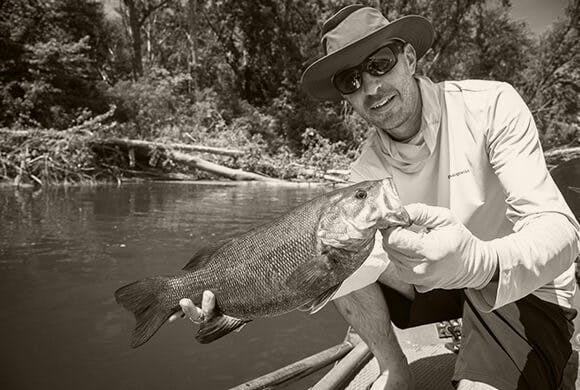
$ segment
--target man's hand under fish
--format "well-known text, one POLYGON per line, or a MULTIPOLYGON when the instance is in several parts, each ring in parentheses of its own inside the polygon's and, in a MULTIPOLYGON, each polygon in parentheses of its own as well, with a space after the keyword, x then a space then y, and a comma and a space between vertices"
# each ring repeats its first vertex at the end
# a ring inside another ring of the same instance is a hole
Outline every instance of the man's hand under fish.
POLYGON ((180 300, 179 304, 182 310, 183 311, 173 314, 167 321, 172 322, 177 319, 187 317, 192 322, 196 324, 201 324, 204 320, 208 320, 215 316, 215 303, 216 305, 215 295, 210 291, 204 291, 203 294, 201 308, 195 306, 192 300, 188 298, 184 298, 180 300))

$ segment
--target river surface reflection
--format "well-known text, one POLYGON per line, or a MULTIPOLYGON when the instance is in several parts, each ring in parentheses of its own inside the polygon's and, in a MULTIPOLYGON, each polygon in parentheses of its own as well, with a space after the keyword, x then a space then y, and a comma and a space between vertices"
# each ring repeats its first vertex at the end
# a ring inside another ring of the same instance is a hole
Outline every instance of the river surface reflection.
MULTIPOLYGON (((149 183, 107 186, 46 189, 38 192, 8 188, 0 188, 0 318, 2 342, 0 389, 222 389, 236 385, 340 342, 347 326, 331 305, 312 316, 297 311, 277 318, 255 321, 242 330, 209 345, 198 344, 193 338, 194 326, 186 321, 165 325, 151 341, 135 351, 127 346, 133 323, 131 316, 114 302, 113 292, 123 284, 149 275, 170 273, 182 267, 200 246, 237 235, 331 188, 325 187, 304 187, 296 188, 250 185, 149 183)), ((305 388, 312 381, 303 381, 289 388, 305 388)))

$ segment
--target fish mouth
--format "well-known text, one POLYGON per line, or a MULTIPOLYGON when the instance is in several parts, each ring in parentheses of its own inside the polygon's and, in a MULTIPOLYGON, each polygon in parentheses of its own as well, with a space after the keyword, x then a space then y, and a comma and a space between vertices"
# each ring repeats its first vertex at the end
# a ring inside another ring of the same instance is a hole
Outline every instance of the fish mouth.
POLYGON ((386 206, 386 210, 384 210, 383 216, 377 225, 378 229, 385 229, 391 227, 407 227, 412 225, 412 221, 408 213, 400 201, 398 193, 391 177, 387 177, 382 180, 383 198, 384 205, 386 206))
POLYGON ((408 227, 412 225, 411 219, 408 213, 403 206, 396 209, 391 210, 383 217, 378 221, 377 226, 376 224, 377 229, 382 230, 394 227, 408 227))
POLYGON ((408 227, 412 225, 412 222, 410 217, 408 213, 405 208, 401 206, 400 208, 396 210, 391 214, 389 219, 390 219, 391 226, 395 226, 408 227))

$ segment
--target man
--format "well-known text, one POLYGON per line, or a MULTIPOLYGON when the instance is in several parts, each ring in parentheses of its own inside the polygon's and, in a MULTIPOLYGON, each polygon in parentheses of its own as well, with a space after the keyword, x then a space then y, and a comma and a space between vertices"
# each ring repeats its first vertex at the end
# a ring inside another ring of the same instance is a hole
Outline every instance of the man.
MULTIPOLYGON (((334 299, 336 307, 367 343, 377 359, 382 373, 372 389, 404 389, 413 387, 409 367, 393 332, 391 321, 404 328, 463 316, 463 337, 453 379, 460 389, 556 389, 561 387, 564 368, 571 355, 572 320, 576 314, 571 304, 575 291, 574 262, 579 250, 579 226, 547 171, 533 118, 517 92, 506 83, 472 80, 434 84, 427 78, 415 76, 417 62, 432 44, 434 32, 430 22, 420 16, 408 16, 389 23, 375 8, 354 5, 343 8, 324 24, 322 44, 326 54, 303 73, 302 82, 304 90, 315 98, 326 100, 344 99, 372 126, 360 158, 352 165, 351 180, 356 181, 393 177, 408 212, 418 229, 396 229, 383 232, 383 239, 366 263, 342 285, 334 299)), ((201 310, 184 300, 183 310, 191 319, 213 315, 214 297, 206 292, 201 310)))

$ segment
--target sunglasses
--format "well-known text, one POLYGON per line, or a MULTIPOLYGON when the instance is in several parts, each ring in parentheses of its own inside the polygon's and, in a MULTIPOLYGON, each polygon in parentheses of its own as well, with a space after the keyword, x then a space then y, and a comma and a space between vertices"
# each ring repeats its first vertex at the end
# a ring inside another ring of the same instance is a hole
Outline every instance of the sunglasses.
POLYGON ((383 46, 368 56, 362 63, 357 66, 346 69, 333 75, 332 80, 333 85, 344 95, 352 94, 361 88, 362 84, 362 73, 366 72, 374 76, 381 76, 387 73, 397 64, 398 58, 398 54, 402 52, 404 42, 400 41, 396 41, 383 46))

